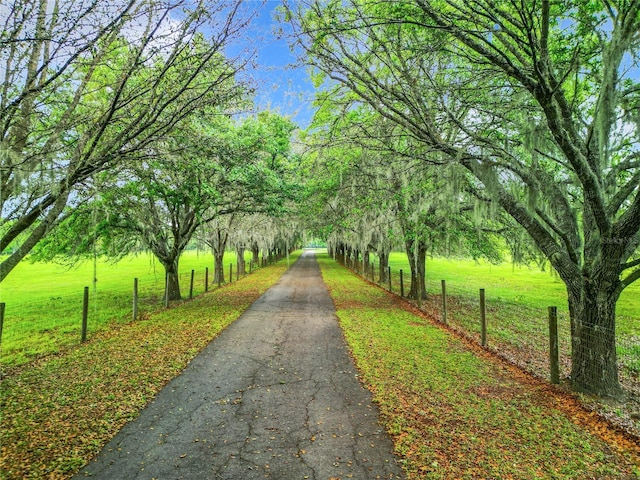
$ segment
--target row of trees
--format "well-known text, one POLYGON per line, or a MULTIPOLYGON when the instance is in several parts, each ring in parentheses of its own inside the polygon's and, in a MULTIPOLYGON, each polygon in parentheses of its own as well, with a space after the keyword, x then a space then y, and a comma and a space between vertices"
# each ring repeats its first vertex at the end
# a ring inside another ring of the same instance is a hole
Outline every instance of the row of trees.
POLYGON ((386 282, 389 255, 392 250, 404 250, 408 256, 411 273, 408 297, 419 300, 426 299, 425 276, 427 254, 462 255, 497 262, 503 260, 503 243, 501 236, 515 229, 488 201, 472 196, 468 176, 456 165, 442 166, 424 162, 419 155, 418 148, 395 127, 378 115, 359 109, 331 114, 330 129, 313 131, 305 140, 311 148, 307 161, 317 163, 319 174, 309 181, 309 202, 313 228, 321 231, 328 240, 330 252, 349 257, 368 266, 371 251, 380 259, 379 282, 386 282))
MULTIPOLYGON (((75 0, 17 0, 0 8, 3 27, 0 37, 0 62, 4 76, 0 102, 0 251, 8 254, 0 264, 0 283, 28 253, 44 260, 63 254, 69 256, 108 254, 116 258, 141 248, 151 250, 166 270, 168 300, 179 299, 178 258, 197 233, 216 253, 216 281, 222 278, 221 257, 231 223, 248 222, 248 217, 279 215, 296 192, 290 139, 295 126, 288 120, 270 111, 250 117, 252 82, 243 73, 251 55, 244 48, 237 58, 228 58, 229 47, 241 37, 253 14, 240 2, 205 0, 90 2, 75 0)), ((263 218, 261 224, 272 227, 244 237, 236 234, 234 244, 267 250, 287 240, 272 220, 263 218)))
MULTIPOLYGON (((552 266, 566 285, 571 321, 572 343, 572 382, 575 389, 613 396, 620 394, 615 343, 615 306, 622 290, 640 277, 640 85, 639 79, 640 1, 552 2, 548 0, 513 2, 438 0, 413 0, 402 2, 372 2, 364 0, 318 1, 291 1, 283 13, 293 30, 293 42, 304 52, 302 60, 312 66, 317 86, 323 87, 317 98, 320 111, 340 110, 369 145, 362 157, 377 156, 376 167, 363 163, 362 184, 384 193, 381 183, 391 185, 381 208, 393 208, 400 224, 409 220, 433 237, 447 234, 463 212, 471 208, 478 213, 470 217, 481 230, 495 230, 494 221, 523 233, 552 266), (403 196, 392 205, 392 197, 400 191, 403 196)), ((403 240, 420 260, 420 244, 426 239, 408 223, 403 224, 403 240)), ((329 136, 339 123, 332 115, 320 115, 316 126, 329 136)), ((345 163, 332 157, 341 171, 355 172, 348 156, 345 163)))
POLYGON ((243 1, 201 0, 89 2, 78 0, 16 0, 0 6, 0 66, 0 251, 10 253, 0 261, 0 283, 34 248, 42 259, 63 252, 121 255, 141 246, 151 250, 167 270, 169 298, 180 298, 176 275, 180 254, 195 235, 210 245, 219 260, 228 240, 228 222, 260 221, 269 232, 251 234, 236 222, 238 248, 287 248, 296 232, 271 219, 299 194, 298 176, 303 174, 316 201, 304 204, 316 227, 336 248, 357 250, 364 258, 373 249, 384 261, 392 247, 404 247, 412 263, 411 297, 422 299, 424 292, 424 264, 427 252, 445 248, 498 259, 497 235, 506 234, 513 258, 523 253, 521 238, 552 266, 566 284, 571 318, 573 363, 571 377, 575 388, 602 394, 619 394, 615 341, 615 305, 622 290, 640 277, 640 93, 638 48, 640 41, 640 0, 578 2, 512 2, 437 0, 374 3, 367 0, 296 0, 282 10, 304 62, 311 66, 318 90, 316 119, 306 139, 313 150, 307 172, 297 173, 290 143, 294 125, 269 111, 255 117, 240 115, 249 109, 252 85, 242 74, 250 56, 227 58, 228 47, 240 37, 251 17, 243 1))
MULTIPOLYGON (((231 240, 241 259, 245 249, 250 248, 257 258, 257 249, 267 253, 284 235, 273 217, 278 217, 284 211, 287 202, 295 197, 297 188, 292 182, 289 140, 294 125, 278 115, 268 112, 239 121, 210 112, 182 124, 139 161, 125 163, 101 176, 100 185, 89 201, 71 211, 69 217, 34 249, 34 257, 43 260, 51 260, 61 255, 74 258, 95 254, 117 259, 142 248, 152 252, 166 271, 168 300, 181 299, 179 280, 179 260, 185 249, 198 237, 214 253, 214 282, 224 281, 222 258, 231 240)), ((241 260, 239 268, 245 268, 241 260)))

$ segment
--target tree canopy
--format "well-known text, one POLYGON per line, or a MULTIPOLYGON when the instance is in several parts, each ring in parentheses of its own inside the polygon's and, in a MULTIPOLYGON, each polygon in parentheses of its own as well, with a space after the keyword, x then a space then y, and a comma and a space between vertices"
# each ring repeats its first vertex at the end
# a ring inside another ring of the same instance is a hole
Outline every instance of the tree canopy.
POLYGON ((237 249, 286 249, 305 227, 364 262, 375 251, 383 262, 392 248, 404 248, 412 264, 412 297, 424 297, 424 265, 427 252, 455 251, 499 261, 505 240, 513 260, 548 262, 566 285, 572 332, 572 383, 576 389, 606 395, 620 393, 615 344, 615 307, 622 290, 640 278, 640 0, 570 2, 543 0, 512 2, 445 0, 371 1, 367 0, 299 0, 286 2, 280 13, 291 29, 291 47, 300 52, 316 87, 314 123, 301 135, 289 119, 270 111, 251 113, 251 85, 240 75, 248 58, 227 58, 228 47, 251 20, 241 12, 241 2, 203 0, 98 2, 17 0, 1 7, 0 60, 4 75, 0 99, 0 253, 0 282, 38 243, 40 256, 62 251, 80 253, 96 246, 122 253, 140 245, 153 251, 172 276, 180 255, 197 230, 219 254, 230 238, 237 249), (253 236, 231 232, 257 219, 266 230, 253 236))
POLYGON ((125 2, 84 2, 73 0, 59 2, 18 0, 0 7, 3 28, 0 37, 0 61, 4 78, 0 98, 0 250, 11 254, 0 263, 0 281, 27 255, 38 242, 71 212, 66 206, 78 207, 91 195, 95 174, 134 160, 154 142, 168 134, 179 121, 203 107, 224 105, 243 87, 232 80, 243 65, 244 59, 228 60, 223 51, 248 22, 240 14, 238 3, 208 1, 188 2, 129 1, 125 2))
POLYGON ((313 67, 318 85, 324 86, 323 96, 352 107, 363 103, 401 128, 445 164, 458 163, 473 176, 475 193, 496 203, 525 231, 566 283, 572 320, 573 368, 571 377, 575 388, 606 394, 618 393, 615 341, 615 304, 622 290, 640 277, 638 246, 640 242, 640 211, 639 116, 638 45, 640 38, 640 2, 553 2, 543 0, 520 4, 473 1, 445 1, 373 2, 353 0, 324 2, 310 1, 291 3, 284 14, 294 28, 294 41, 305 53, 304 59, 313 67))

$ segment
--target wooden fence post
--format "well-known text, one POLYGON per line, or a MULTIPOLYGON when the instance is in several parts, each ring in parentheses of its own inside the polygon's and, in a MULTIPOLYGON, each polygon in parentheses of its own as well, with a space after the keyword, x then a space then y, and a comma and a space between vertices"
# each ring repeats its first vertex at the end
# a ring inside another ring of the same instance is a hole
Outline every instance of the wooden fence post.
POLYGON ((559 351, 558 340, 557 317, 557 307, 553 306, 548 306, 549 324, 549 342, 550 348, 549 352, 550 368, 550 377, 553 384, 560 384, 559 373, 559 351))
POLYGON ((83 303, 82 318, 81 341, 82 344, 86 341, 87 331, 88 314, 89 304, 89 287, 85 285, 84 290, 83 303))
POLYGON ((233 265, 231 262, 230 267, 230 272, 229 279, 229 283, 233 283, 233 265))
POLYGON ((480 300, 481 322, 481 346, 487 346, 487 341, 486 337, 487 333, 486 314, 485 290, 486 289, 480 289, 480 300))
POLYGON ((399 272, 400 274, 400 292, 402 299, 404 296, 404 292, 403 275, 403 271, 401 268, 399 272))
POLYGON ((389 288, 389 292, 392 292, 392 283, 391 272, 391 268, 389 265, 388 270, 388 278, 389 288))
POLYGON ((138 312, 138 278, 134 278, 133 295, 133 308, 132 319, 134 322, 137 318, 138 312))
POLYGON ((441 280, 442 298, 442 307, 443 309, 442 320, 444 324, 447 324, 447 308, 446 287, 446 282, 445 280, 441 280))
POLYGON ((205 269, 205 292, 209 291, 208 290, 209 273, 209 269, 207 266, 205 269))
POLYGON ((191 271, 190 284, 190 288, 189 299, 192 299, 193 297, 194 278, 194 275, 195 273, 193 269, 191 271))

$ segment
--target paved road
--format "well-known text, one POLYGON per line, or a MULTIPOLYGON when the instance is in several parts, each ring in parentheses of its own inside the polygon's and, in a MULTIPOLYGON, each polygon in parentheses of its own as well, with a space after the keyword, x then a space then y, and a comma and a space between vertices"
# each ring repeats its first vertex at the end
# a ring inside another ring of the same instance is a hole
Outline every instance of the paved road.
POLYGON ((404 478, 392 452, 392 442, 378 423, 378 412, 371 402, 369 392, 360 385, 334 314, 334 309, 312 252, 306 252, 283 277, 215 340, 177 377, 166 386, 136 420, 127 425, 76 478, 112 479, 222 479, 237 480, 270 478, 310 480, 351 479, 393 479, 404 478))

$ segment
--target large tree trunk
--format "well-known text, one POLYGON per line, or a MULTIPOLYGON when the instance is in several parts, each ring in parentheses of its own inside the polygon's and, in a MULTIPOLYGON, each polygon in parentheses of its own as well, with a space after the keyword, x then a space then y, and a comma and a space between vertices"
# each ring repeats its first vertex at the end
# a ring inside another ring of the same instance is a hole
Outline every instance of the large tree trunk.
POLYGON ((244 256, 245 250, 246 250, 244 244, 239 244, 236 246, 237 262, 237 276, 244 275, 246 271, 246 264, 244 256))
POLYGON ((181 300, 181 295, 180 290, 178 268, 178 263, 179 261, 177 257, 174 261, 161 261, 165 269, 166 275, 166 281, 165 300, 172 301, 181 300))
POLYGON ((599 288, 591 282, 583 279, 581 288, 576 292, 572 292, 569 288, 569 303, 572 325, 572 361, 571 380, 572 386, 575 390, 596 395, 617 397, 622 393, 619 381, 615 329, 615 306, 620 293, 615 290, 608 293, 605 288, 599 288))
POLYGON ((252 253, 252 260, 254 265, 259 265, 259 246, 257 242, 253 242, 251 247, 252 253))
POLYGON ((369 249, 366 249, 363 254, 362 262, 363 270, 363 276, 366 278, 370 277, 369 276, 370 264, 370 253, 369 249))
POLYGON ((211 246, 214 259, 214 269, 213 284, 221 284, 225 282, 224 269, 224 253, 225 253, 228 236, 228 232, 224 232, 220 229, 218 229, 213 235, 209 244, 211 246))
POLYGON ((379 276, 379 280, 382 285, 388 282, 389 251, 383 250, 378 250, 379 262, 379 270, 380 268, 379 276))
POLYGON ((224 249, 221 250, 215 249, 213 250, 214 262, 214 273, 213 284, 221 284, 225 282, 224 271, 224 249))
POLYGON ((416 242, 412 240, 408 240, 406 243, 406 251, 410 266, 411 272, 411 281, 409 293, 407 297, 411 299, 422 300, 427 298, 426 285, 425 287, 426 264, 426 254, 427 250, 425 242, 420 241, 416 242))

